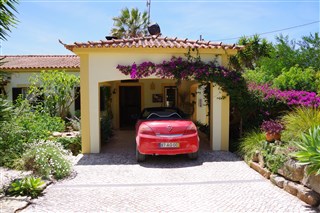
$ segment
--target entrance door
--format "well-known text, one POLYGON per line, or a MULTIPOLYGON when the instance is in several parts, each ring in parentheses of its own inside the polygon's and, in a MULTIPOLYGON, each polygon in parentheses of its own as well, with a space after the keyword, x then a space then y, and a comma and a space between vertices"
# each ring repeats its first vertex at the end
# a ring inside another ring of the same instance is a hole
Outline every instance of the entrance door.
POLYGON ((120 103, 119 102, 120 110, 120 128, 125 129, 130 128, 134 128, 136 120, 136 115, 139 115, 141 111, 141 86, 121 86, 119 87, 119 91, 120 99, 119 97, 120 103))
POLYGON ((165 106, 168 107, 176 107, 177 105, 177 87, 173 86, 167 86, 164 88, 165 92, 165 106))

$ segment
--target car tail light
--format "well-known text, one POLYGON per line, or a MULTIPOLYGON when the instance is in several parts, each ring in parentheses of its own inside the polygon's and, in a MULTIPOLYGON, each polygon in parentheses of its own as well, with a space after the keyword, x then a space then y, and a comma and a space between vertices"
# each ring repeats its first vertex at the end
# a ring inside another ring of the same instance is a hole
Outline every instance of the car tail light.
POLYGON ((189 125, 187 129, 186 129, 184 134, 186 135, 190 134, 194 134, 197 133, 197 128, 194 124, 190 124, 192 125, 189 125))
POLYGON ((141 124, 139 128, 139 134, 151 135, 155 135, 154 131, 148 126, 144 124, 141 124))

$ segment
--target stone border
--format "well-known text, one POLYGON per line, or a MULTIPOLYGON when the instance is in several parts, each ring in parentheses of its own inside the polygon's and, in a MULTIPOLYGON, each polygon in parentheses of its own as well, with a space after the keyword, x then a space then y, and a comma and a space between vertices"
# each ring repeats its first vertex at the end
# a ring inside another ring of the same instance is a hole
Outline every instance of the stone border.
POLYGON ((276 174, 272 174, 267 168, 263 168, 260 164, 256 162, 250 161, 249 166, 259 173, 264 177, 268 179, 275 185, 289 193, 299 198, 299 199, 312 206, 320 208, 320 195, 312 189, 308 188, 303 185, 293 181, 287 179, 281 176, 276 174))

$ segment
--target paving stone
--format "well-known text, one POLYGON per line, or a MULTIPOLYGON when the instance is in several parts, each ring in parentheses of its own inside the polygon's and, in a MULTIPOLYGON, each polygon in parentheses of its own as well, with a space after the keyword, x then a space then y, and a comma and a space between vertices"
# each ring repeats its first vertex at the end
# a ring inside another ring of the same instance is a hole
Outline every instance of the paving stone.
POLYGON ((22 212, 315 212, 307 204, 274 185, 252 169, 235 155, 229 152, 219 151, 210 151, 207 144, 202 144, 198 160, 192 162, 185 156, 154 156, 148 157, 146 162, 138 164, 135 160, 135 146, 132 140, 134 133, 122 130, 120 135, 117 131, 113 140, 103 146, 103 154, 82 155, 75 167, 77 177, 50 185, 47 189, 44 196, 36 200, 22 212))
POLYGON ((3 197, 0 201, 0 212, 3 213, 16 212, 17 210, 24 209, 28 204, 29 206, 29 202, 27 197, 3 197))

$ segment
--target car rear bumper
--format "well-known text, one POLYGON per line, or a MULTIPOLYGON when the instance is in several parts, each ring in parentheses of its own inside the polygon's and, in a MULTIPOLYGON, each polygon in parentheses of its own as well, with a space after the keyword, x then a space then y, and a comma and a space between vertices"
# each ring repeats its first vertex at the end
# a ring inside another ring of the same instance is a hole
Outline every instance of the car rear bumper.
POLYGON ((197 152, 199 148, 199 138, 197 134, 193 134, 191 135, 184 135, 177 137, 163 137, 159 136, 141 135, 139 135, 141 136, 136 138, 137 146, 138 149, 141 154, 152 155, 170 155, 185 154, 197 152), (160 145, 162 143, 179 143, 179 148, 161 148, 160 145))

